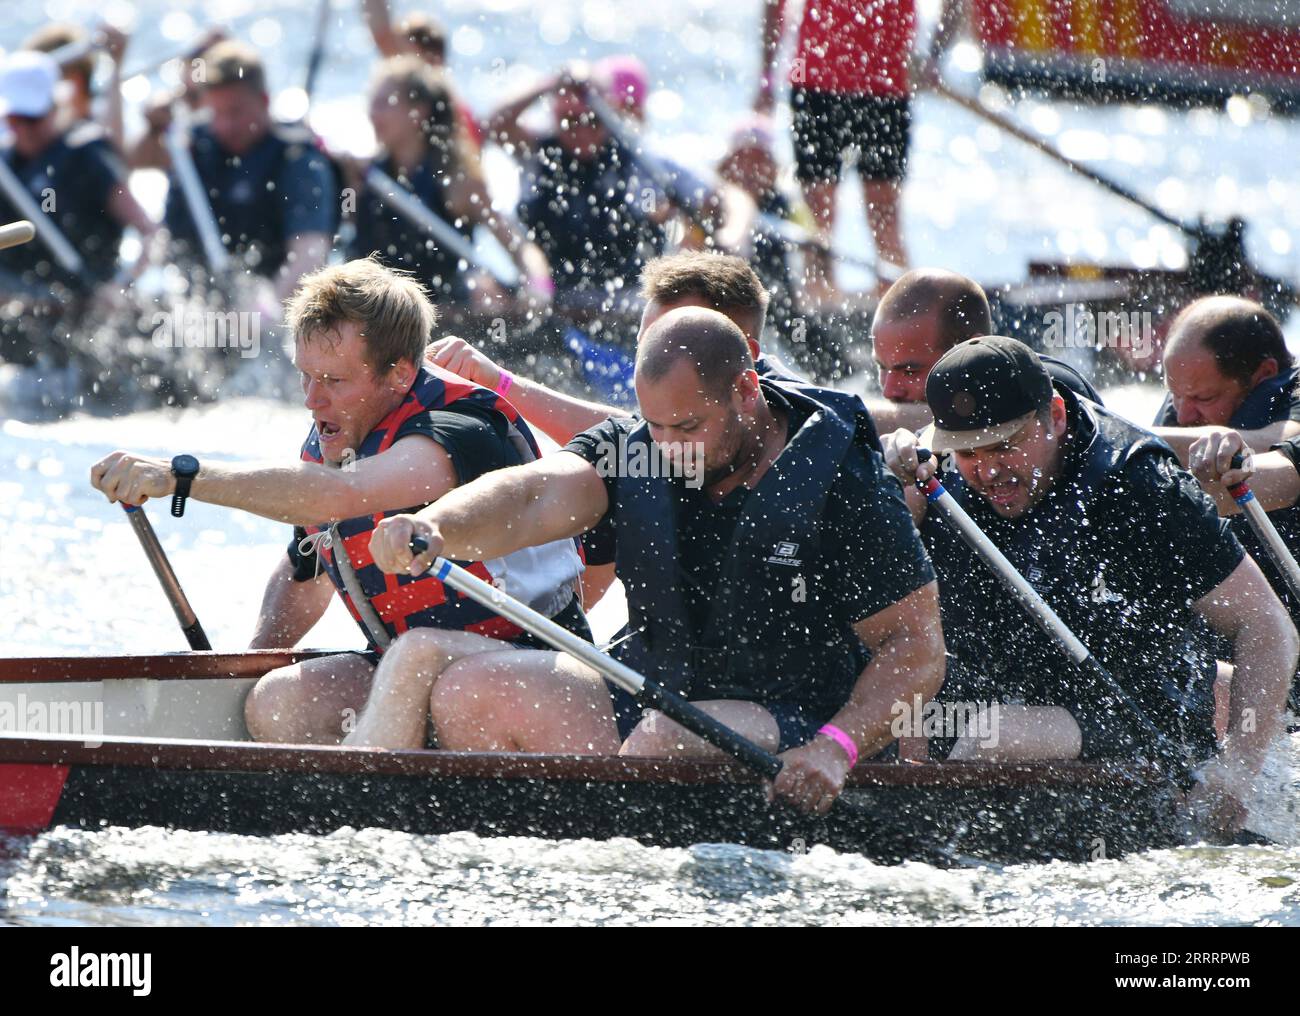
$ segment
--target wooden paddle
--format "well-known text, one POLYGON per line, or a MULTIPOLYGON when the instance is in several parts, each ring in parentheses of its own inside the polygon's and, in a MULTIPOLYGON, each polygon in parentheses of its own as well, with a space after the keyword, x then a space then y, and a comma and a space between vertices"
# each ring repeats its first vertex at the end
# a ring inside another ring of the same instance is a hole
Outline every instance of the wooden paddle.
POLYGON ((124 504, 122 506, 166 596, 174 611, 189 645, 192 650, 212 650, 211 645, 168 560, 142 506, 124 504))

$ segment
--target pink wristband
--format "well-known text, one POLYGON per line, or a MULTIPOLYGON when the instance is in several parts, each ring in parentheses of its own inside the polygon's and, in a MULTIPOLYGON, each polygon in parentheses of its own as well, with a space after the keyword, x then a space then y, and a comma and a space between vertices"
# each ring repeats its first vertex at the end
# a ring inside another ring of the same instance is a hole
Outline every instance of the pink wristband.
POLYGON ((495 391, 499 395, 504 396, 508 393, 513 383, 513 373, 503 368, 499 368, 499 379, 495 391))
POLYGON ((529 285, 536 291, 549 296, 553 295, 555 291, 555 285, 553 277, 549 275, 536 275, 529 278, 529 285))
POLYGON ((845 732, 830 724, 826 724, 818 730, 817 734, 826 736, 837 742, 845 752, 849 760, 850 770, 856 765, 859 755, 858 749, 855 743, 845 732))

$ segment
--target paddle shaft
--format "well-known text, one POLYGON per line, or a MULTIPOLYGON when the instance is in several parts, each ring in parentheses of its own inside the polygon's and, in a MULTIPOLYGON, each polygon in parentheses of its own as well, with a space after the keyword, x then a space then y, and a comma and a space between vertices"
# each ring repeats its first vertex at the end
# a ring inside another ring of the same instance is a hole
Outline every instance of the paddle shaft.
POLYGON ((28 242, 34 238, 35 232, 33 224, 26 220, 19 220, 0 227, 0 250, 2 250, 28 242))
MULTIPOLYGON (((1278 532, 1275 526, 1247 483, 1243 481, 1226 489, 1241 509, 1249 524, 1283 577, 1295 601, 1300 604, 1300 566, 1278 532)), ((1240 468, 1243 463, 1243 456, 1239 453, 1232 458, 1232 468, 1240 468)))
POLYGON ((87 278, 83 259, 54 222, 53 218, 43 213, 30 193, 19 179, 7 162, 0 160, 0 188, 20 214, 33 225, 35 233, 65 271, 83 278, 87 278))
POLYGON ((308 100, 312 97, 319 70, 323 60, 331 10, 330 0, 320 0, 314 42, 308 61, 304 84, 304 91, 308 100))
POLYGON ((423 202, 390 176, 375 166, 371 166, 366 172, 365 183, 379 199, 427 234, 474 269, 486 272, 505 288, 514 289, 521 280, 509 278, 484 264, 470 241, 450 224, 427 207, 423 202))
POLYGON ((1206 231, 1198 225, 1188 223, 1164 211, 1129 188, 1065 155, 1042 137, 1021 127, 1009 119, 983 107, 977 100, 955 91, 942 82, 935 82, 930 86, 935 92, 1020 141, 1032 147, 1052 160, 1131 203, 1196 240, 1204 238, 1206 231))
POLYGON ((211 645, 172 568, 142 507, 123 504, 123 508, 138 539, 173 609, 191 650, 211 650, 211 645))
MULTIPOLYGON (((925 494, 929 503, 952 525, 1001 582, 1006 586, 1045 633, 1079 666, 1104 682, 1131 711, 1141 726, 1161 743, 1182 754, 1182 750, 1166 736, 1120 683, 1091 653, 1042 597, 1018 571, 939 481, 937 475, 917 485, 925 494)), ((925 461, 932 457, 928 449, 918 449, 918 460, 925 461)))
MULTIPOLYGON (((676 722, 727 753, 767 779, 775 779, 783 764, 772 755, 690 703, 599 650, 595 646, 445 558, 436 557, 431 570, 444 584, 513 622, 559 651, 567 653, 608 678, 633 696, 643 705, 657 709, 676 722)), ((422 536, 411 538, 410 549, 417 556, 428 551, 428 544, 422 536)))
POLYGON ((188 111, 181 100, 174 104, 172 121, 165 138, 165 144, 188 211, 197 231, 209 269, 214 273, 221 274, 228 271, 230 263, 229 255, 225 247, 203 183, 195 165, 189 143, 188 111))

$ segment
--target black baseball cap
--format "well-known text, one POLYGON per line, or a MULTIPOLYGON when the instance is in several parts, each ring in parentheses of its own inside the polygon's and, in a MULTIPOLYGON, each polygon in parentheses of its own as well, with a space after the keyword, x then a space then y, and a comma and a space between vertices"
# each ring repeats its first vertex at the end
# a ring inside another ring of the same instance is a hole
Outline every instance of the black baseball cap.
POLYGON ((931 440, 934 450, 969 450, 996 444, 1019 432, 1035 415, 1051 403, 1054 393, 1050 376, 1036 353, 1022 342, 1003 336, 984 336, 959 343, 946 352, 931 369, 926 382, 926 398, 935 420, 931 440))

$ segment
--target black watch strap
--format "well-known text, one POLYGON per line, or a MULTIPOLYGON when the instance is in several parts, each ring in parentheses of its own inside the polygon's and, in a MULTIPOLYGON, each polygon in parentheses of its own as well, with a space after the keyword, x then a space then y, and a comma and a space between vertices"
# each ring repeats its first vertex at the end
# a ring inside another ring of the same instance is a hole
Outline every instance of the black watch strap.
POLYGON ((179 455, 172 459, 172 472, 176 479, 176 485, 171 504, 171 515, 178 518, 183 516, 190 493, 192 481, 197 474, 199 467, 198 460, 191 455, 179 455))
POLYGON ((176 489, 172 496, 171 513, 174 517, 183 517, 192 482, 192 477, 177 477, 176 489))

